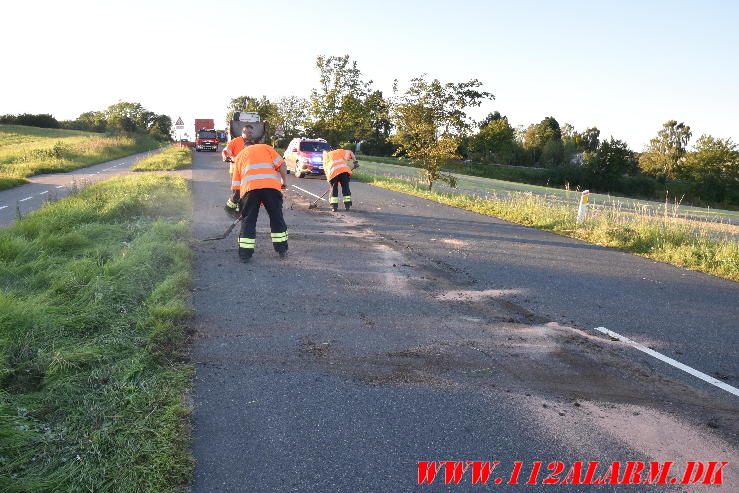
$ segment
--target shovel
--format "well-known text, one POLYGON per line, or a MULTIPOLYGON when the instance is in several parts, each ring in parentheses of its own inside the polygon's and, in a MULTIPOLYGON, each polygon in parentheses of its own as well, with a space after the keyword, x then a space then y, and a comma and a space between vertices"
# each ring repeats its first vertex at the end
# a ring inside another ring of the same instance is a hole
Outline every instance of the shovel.
POLYGON ((244 219, 244 217, 240 216, 231 224, 221 236, 213 237, 202 240, 203 241, 214 241, 224 239, 228 237, 238 223, 244 219))
POLYGON ((312 203, 309 205, 308 209, 313 209, 317 208, 317 202, 321 199, 329 192, 331 188, 329 187, 325 192, 312 203))

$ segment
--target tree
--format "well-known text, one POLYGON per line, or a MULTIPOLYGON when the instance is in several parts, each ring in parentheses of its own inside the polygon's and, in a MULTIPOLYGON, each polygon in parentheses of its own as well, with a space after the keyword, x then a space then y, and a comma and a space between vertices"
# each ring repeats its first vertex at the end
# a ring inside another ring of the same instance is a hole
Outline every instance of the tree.
POLYGON ((594 175, 604 178, 614 178, 628 172, 631 168, 635 160, 634 152, 630 150, 625 142, 611 137, 610 140, 605 140, 601 142, 595 153, 588 155, 586 162, 587 169, 594 175))
POLYGON ((600 137, 600 130, 596 127, 591 127, 580 133, 575 132, 574 136, 575 144, 580 152, 592 153, 596 152, 600 144, 599 135, 600 137))
POLYGON ((356 61, 351 61, 348 54, 341 57, 333 56, 317 56, 316 65, 319 71, 319 88, 312 90, 310 98, 312 106, 311 110, 314 121, 329 123, 338 115, 347 95, 361 100, 365 96, 372 81, 365 82, 361 80, 361 74, 356 61))
POLYGON ((372 81, 364 81, 356 61, 353 61, 346 55, 341 57, 331 56, 318 56, 316 62, 319 73, 319 87, 312 90, 310 99, 312 124, 310 130, 311 135, 323 137, 335 145, 345 143, 354 144, 362 141, 367 149, 387 149, 386 143, 392 127, 389 117, 389 105, 381 91, 372 89, 372 81))
POLYGON ((493 162, 509 164, 515 153, 515 148, 517 144, 515 140, 515 131, 505 116, 499 119, 494 119, 486 118, 487 123, 481 126, 480 131, 468 139, 466 147, 470 157, 488 162, 493 162))
POLYGON ((368 93, 364 99, 362 110, 368 122, 362 127, 369 131, 359 133, 355 133, 354 139, 362 142, 362 151, 367 154, 378 155, 391 155, 395 150, 395 146, 388 142, 393 126, 390 117, 390 103, 384 96, 382 91, 375 90, 368 93))
POLYGON ((5 124, 10 124, 26 126, 31 126, 43 128, 60 128, 60 122, 55 119, 51 114, 31 114, 26 113, 17 115, 9 114, 0 116, 0 123, 5 124))
POLYGON ((541 151, 539 162, 546 166, 555 166, 564 163, 565 151, 562 140, 552 137, 546 142, 541 151))
POLYGON ((507 117, 502 116, 499 111, 495 111, 495 112, 490 113, 480 122, 479 126, 481 129, 486 126, 492 122, 501 120, 507 117))
POLYGON ((671 119, 663 125, 656 138, 651 139, 646 151, 640 156, 639 166, 643 172, 662 178, 674 178, 678 175, 680 165, 685 155, 688 143, 692 135, 689 126, 671 119))
POLYGON ((107 120, 105 112, 101 111, 88 111, 79 115, 77 119, 79 130, 86 130, 96 132, 105 132, 107 129, 107 120))
POLYGON ((283 126, 284 134, 280 139, 285 145, 293 138, 297 137, 306 133, 306 130, 309 124, 309 114, 310 104, 307 99, 295 96, 288 96, 280 99, 275 103, 277 108, 277 117, 274 124, 283 126))
POLYGON ((700 191, 702 198, 709 200, 723 201, 732 193, 739 198, 739 147, 729 139, 724 139, 703 135, 696 142, 693 152, 688 153, 679 171, 679 177, 688 180, 692 180, 701 184, 700 191))
POLYGON ((147 110, 139 103, 133 103, 120 101, 117 103, 109 106, 105 111, 106 125, 107 130, 131 133, 138 131, 146 132, 156 116, 153 112, 147 110))
POLYGON ((148 130, 149 134, 160 140, 171 140, 172 125, 172 121, 170 117, 166 115, 156 115, 153 121, 148 130))
POLYGON ((261 121, 272 123, 279 120, 279 110, 276 104, 272 103, 265 95, 258 98, 247 96, 240 96, 235 98, 232 98, 227 108, 226 119, 226 128, 228 128, 235 112, 255 112, 259 114, 261 121))
POLYGON ((457 152, 461 138, 471 128, 472 123, 465 111, 467 108, 479 106, 484 99, 494 99, 493 94, 479 90, 482 83, 475 79, 459 83, 442 83, 438 80, 427 81, 423 75, 412 79, 409 88, 401 95, 397 97, 393 110, 393 121, 397 131, 392 138, 399 147, 396 155, 404 155, 421 168, 421 175, 431 189, 435 181, 442 180, 455 187, 456 181, 453 176, 442 173, 443 166, 452 160, 460 158, 457 152))
POLYGON ((541 162, 542 155, 544 151, 544 147, 548 144, 546 159, 553 164, 560 164, 563 156, 561 133, 559 125, 556 119, 550 116, 543 119, 540 123, 531 125, 525 130, 524 137, 524 148, 531 151, 536 162, 541 162))

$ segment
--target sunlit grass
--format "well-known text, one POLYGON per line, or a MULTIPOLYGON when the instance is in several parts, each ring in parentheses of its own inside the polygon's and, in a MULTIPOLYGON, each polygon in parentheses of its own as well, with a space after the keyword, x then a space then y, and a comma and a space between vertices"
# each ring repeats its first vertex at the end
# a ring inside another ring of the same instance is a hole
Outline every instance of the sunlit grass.
POLYGON ((191 281, 190 226, 190 195, 187 182, 178 176, 142 175, 112 179, 94 184, 75 195, 44 207, 0 232, 0 491, 34 492, 69 491, 163 492, 180 490, 189 480, 192 466, 187 428, 188 410, 182 399, 190 380, 192 369, 185 362, 187 321, 191 314, 188 295, 191 281))
POLYGON ((137 162, 132 169, 132 171, 158 171, 177 170, 187 168, 192 165, 192 152, 189 148, 183 147, 170 147, 156 154, 147 157, 137 162))
POLYGON ((662 215, 646 213, 624 212, 616 205, 609 207, 592 208, 584 224, 577 225, 577 208, 570 205, 551 201, 544 196, 528 193, 508 193, 500 197, 494 196, 482 198, 478 196, 452 192, 430 191, 411 180, 384 176, 357 170, 354 175, 355 179, 380 187, 435 201, 441 203, 586 241, 591 243, 623 250, 659 261, 703 272, 739 282, 739 243, 736 238, 736 228, 729 225, 724 230, 699 222, 682 221, 677 214, 667 212, 662 215))
POLYGON ((0 125, 0 190, 26 183, 25 177, 41 174, 68 171, 116 159, 140 152, 157 148, 161 145, 149 136, 108 136, 101 134, 68 130, 48 129, 11 125, 0 125))

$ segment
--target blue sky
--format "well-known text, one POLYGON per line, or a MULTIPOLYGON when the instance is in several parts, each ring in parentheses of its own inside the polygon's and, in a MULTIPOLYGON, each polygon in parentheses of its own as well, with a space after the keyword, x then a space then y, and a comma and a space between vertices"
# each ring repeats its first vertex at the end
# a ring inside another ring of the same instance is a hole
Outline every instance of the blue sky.
POLYGON ((669 118, 690 124, 696 139, 702 133, 739 139, 739 1, 682 2, 677 0, 640 2, 528 1, 313 1, 134 1, 116 3, 71 0, 63 2, 14 2, 4 8, 0 41, 8 49, 0 96, 0 113, 49 112, 61 119, 73 118, 83 111, 101 109, 119 100, 137 101, 153 111, 189 121, 197 117, 222 119, 229 99, 241 95, 306 96, 317 83, 316 55, 350 55, 376 87, 389 93, 394 78, 403 82, 420 73, 448 82, 478 78, 497 98, 473 113, 478 118, 495 109, 508 116, 513 126, 533 124, 550 115, 581 130, 592 125, 640 150, 669 118))

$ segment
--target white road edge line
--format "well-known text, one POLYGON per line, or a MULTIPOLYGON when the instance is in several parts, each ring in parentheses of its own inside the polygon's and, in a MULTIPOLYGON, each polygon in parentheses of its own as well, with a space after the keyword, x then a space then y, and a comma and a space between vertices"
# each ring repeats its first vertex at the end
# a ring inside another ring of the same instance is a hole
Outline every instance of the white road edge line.
POLYGON ((39 195, 43 195, 49 193, 49 192, 47 189, 46 191, 40 192, 39 195))
POLYGON ((64 187, 64 185, 59 185, 61 186, 57 186, 54 188, 59 189, 64 187))
POLYGON ((326 201, 327 200, 319 196, 301 188, 295 185, 290 185, 293 187, 297 189, 314 197, 319 198, 324 201, 326 201))
POLYGON ((7 206, 3 205, 5 206, 0 206, 0 210, 7 208, 9 206, 7 206))
POLYGON ((28 200, 32 199, 34 197, 29 197, 31 196, 24 198, 19 200, 19 202, 27 201, 28 200))
POLYGON ((596 330, 631 346, 664 362, 674 367, 684 371, 704 381, 713 385, 734 395, 739 396, 739 389, 681 363, 660 353, 619 334, 604 327, 597 327, 593 330, 596 330))

